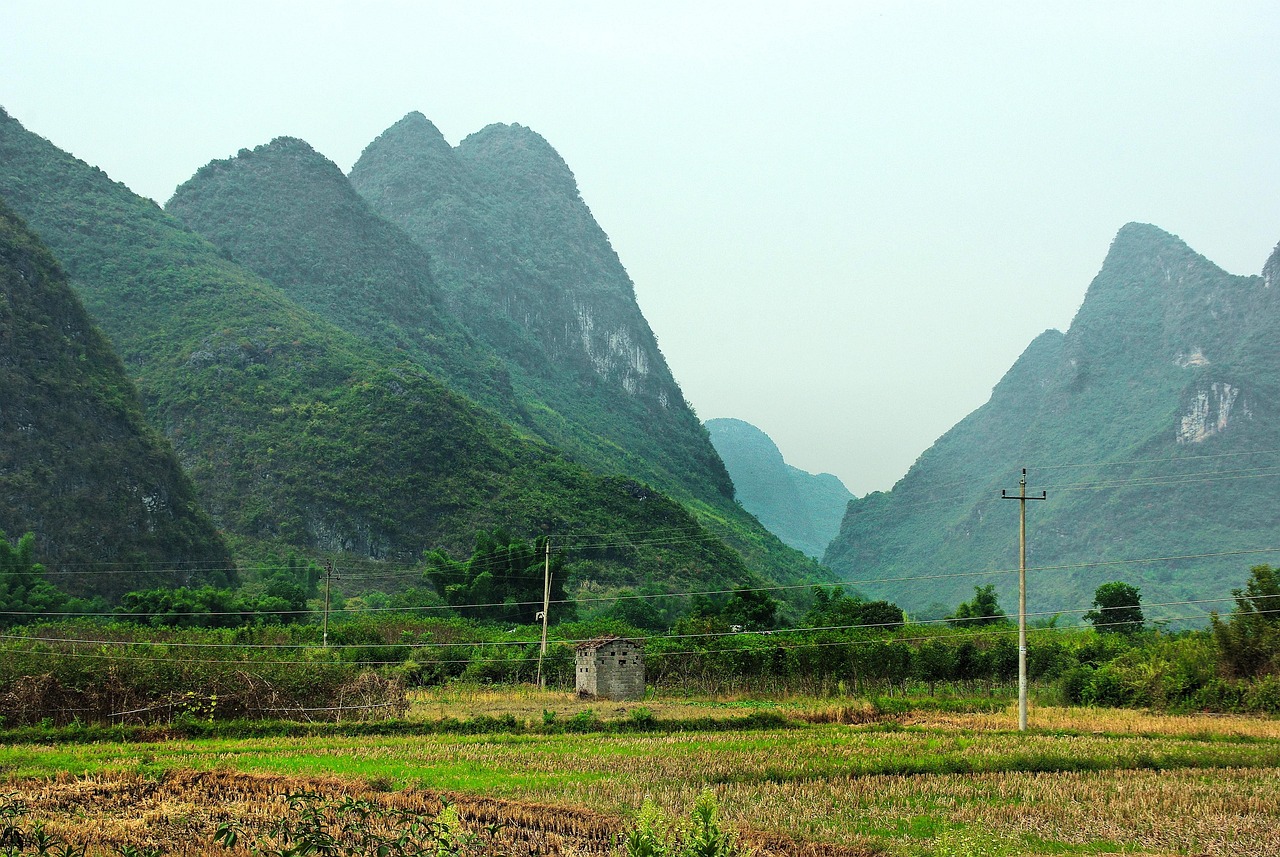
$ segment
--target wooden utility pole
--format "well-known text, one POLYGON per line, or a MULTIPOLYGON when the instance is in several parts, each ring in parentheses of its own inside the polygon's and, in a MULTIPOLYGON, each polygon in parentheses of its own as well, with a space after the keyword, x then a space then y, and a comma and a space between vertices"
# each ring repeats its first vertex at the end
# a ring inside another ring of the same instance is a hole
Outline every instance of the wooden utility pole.
POLYGON ((1026 469, 1023 467, 1018 495, 1011 495, 1002 489, 1001 495, 1002 499, 1018 499, 1020 504, 1019 555, 1019 614, 1018 621, 1019 643, 1019 731, 1026 731, 1028 726, 1027 697, 1027 648, 1026 625, 1026 508, 1025 504, 1027 500, 1045 500, 1048 493, 1043 491, 1040 496, 1028 496, 1026 492, 1026 469))
POLYGON ((541 642, 538 664, 537 678, 539 689, 545 689, 545 678, 543 674, 543 662, 547 649, 547 641, 549 602, 551 587, 550 558, 550 538, 548 535, 545 546, 544 579, 544 590, 543 609, 539 615, 542 621, 541 642))

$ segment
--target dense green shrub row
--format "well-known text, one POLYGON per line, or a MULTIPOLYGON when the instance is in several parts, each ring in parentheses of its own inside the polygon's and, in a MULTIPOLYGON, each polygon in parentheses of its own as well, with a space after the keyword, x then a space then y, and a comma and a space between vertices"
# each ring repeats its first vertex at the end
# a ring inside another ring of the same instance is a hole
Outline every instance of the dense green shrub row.
MULTIPOLYGON (((315 624, 259 624, 228 628, 155 627, 85 619, 16 629, 0 643, 0 713, 6 724, 162 722, 243 718, 322 720, 389 716, 404 708, 404 688, 453 681, 500 684, 532 682, 540 669, 552 687, 571 688, 575 671, 573 643, 606 633, 642 638, 635 629, 609 618, 557 625, 547 655, 541 655, 537 626, 477 623, 463 619, 367 613, 331 623, 327 630, 315 624)), ((743 632, 727 627, 721 615, 684 619, 669 633, 645 638, 647 683, 665 691, 791 692, 869 696, 946 691, 1006 696, 1019 673, 1015 631, 1010 624, 902 624, 892 621, 862 627, 743 632)), ((1033 627, 1028 648, 1028 676, 1045 698, 1067 703, 1186 710, 1280 712, 1280 608, 1280 587, 1270 566, 1258 566, 1245 589, 1236 590, 1237 608, 1204 630, 1176 632, 1033 627)), ((843 607, 893 615, 877 602, 858 602, 843 607)), ((828 597, 815 614, 843 602, 828 597)))

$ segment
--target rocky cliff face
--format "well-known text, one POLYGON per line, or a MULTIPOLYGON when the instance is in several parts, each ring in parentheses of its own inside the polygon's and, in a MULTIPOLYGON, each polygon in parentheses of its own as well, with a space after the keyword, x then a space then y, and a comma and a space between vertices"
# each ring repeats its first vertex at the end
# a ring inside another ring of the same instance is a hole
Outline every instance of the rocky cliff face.
MULTIPOLYGON (((1048 489, 1049 500, 1029 508, 1029 563, 1059 568, 1040 574, 1029 595, 1034 610, 1085 610, 1098 584, 1118 579, 1141 584, 1145 601, 1171 602, 1230 595, 1225 581, 1244 580, 1251 559, 1166 559, 1269 546, 1272 526, 1260 509, 1280 500, 1280 485, 1270 477, 1268 452, 1280 447, 1280 353, 1271 345, 1280 311, 1268 278, 1278 270, 1274 255, 1260 276, 1232 276, 1153 225, 1131 224, 1120 230, 1066 335, 1051 331, 1038 338, 993 391, 990 402, 967 417, 928 449, 892 491, 854 501, 825 559, 864 588, 918 608, 935 601, 952 608, 979 584, 995 582, 1009 604, 1016 587, 1017 537, 1015 504, 999 503, 1000 489, 1016 489, 1020 467, 1030 468, 1031 490, 1048 489)), ((1174 605, 1153 610, 1171 617, 1230 608, 1226 604, 1174 605)))
POLYGON ((54 574, 53 581, 74 594, 114 596, 133 587, 184 583, 225 582, 235 578, 230 555, 196 500, 168 445, 145 424, 136 393, 108 342, 91 323, 53 257, 8 208, 0 201, 0 508, 0 527, 13 541, 29 530, 35 533, 38 557, 54 574))

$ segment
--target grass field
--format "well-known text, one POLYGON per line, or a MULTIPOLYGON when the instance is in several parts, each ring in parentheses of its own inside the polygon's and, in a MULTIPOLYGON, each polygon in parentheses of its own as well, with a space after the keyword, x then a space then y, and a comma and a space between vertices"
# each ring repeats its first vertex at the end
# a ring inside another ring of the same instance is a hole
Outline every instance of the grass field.
POLYGON ((706 788, 714 791, 728 820, 763 854, 866 854, 911 855, 1095 854, 1280 855, 1280 720, 1238 717, 1170 716, 1098 709, 1032 709, 1033 731, 1019 735, 1013 710, 980 711, 918 709, 890 715, 870 703, 804 699, 677 699, 636 704, 584 703, 567 694, 450 689, 415 697, 411 719, 509 714, 531 724, 570 719, 588 707, 599 720, 635 718, 637 707, 660 723, 767 710, 793 718, 793 727, 744 730, 547 733, 182 740, 144 744, 0 745, 0 769, 10 792, 22 794, 54 824, 103 844, 162 840, 201 854, 218 818, 267 814, 285 791, 306 786, 397 801, 428 801, 450 795, 474 822, 499 814, 550 819, 529 825, 532 853, 601 853, 647 797, 676 817, 706 788), (114 795, 145 793, 146 799, 104 799, 110 811, 91 835, 76 795, 114 795))

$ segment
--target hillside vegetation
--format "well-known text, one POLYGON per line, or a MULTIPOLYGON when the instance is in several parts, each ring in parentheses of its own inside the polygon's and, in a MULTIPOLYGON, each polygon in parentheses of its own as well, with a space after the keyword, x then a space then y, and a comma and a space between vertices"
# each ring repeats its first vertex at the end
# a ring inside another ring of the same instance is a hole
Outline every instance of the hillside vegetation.
POLYGON ((0 192, 55 252, 89 311, 112 339, 141 394, 149 420, 168 435, 216 524, 246 543, 294 546, 411 563, 430 547, 466 552, 477 530, 503 526, 514 532, 610 533, 609 552, 583 559, 599 563, 603 574, 630 578, 659 567, 665 581, 704 585, 754 581, 737 554, 706 534, 681 506, 630 479, 595 476, 540 442, 520 436, 504 421, 452 391, 420 365, 378 344, 358 339, 295 303, 276 286, 239 266, 159 208, 2 115, 0 119, 0 192), (662 542, 660 534, 675 530, 681 538, 662 542))
MULTIPOLYGON (((830 579, 829 572, 785 546, 724 495, 724 468, 670 375, 636 302, 629 279, 579 197, 569 170, 545 142, 525 129, 511 128, 511 145, 493 143, 490 168, 476 167, 448 146, 421 116, 407 118, 410 167, 434 156, 450 165, 454 196, 431 210, 435 229, 460 245, 420 244, 372 210, 333 164, 300 140, 285 138, 204 167, 177 191, 166 207, 221 250, 333 324, 426 369, 515 425, 517 432, 540 436, 580 465, 647 484, 679 500, 742 556, 748 567, 764 577, 788 581, 830 579), (521 300, 530 304, 516 324, 510 308, 521 300), (496 173, 509 174, 499 188, 483 189, 496 173), (604 335, 592 325, 607 322, 612 332, 604 335)), ((410 175, 443 182, 437 166, 410 175)), ((376 143, 369 151, 387 153, 376 143)))
POLYGON ((424 116, 412 112, 369 145, 350 173, 353 185, 375 211, 400 227, 430 253, 435 277, 451 310, 475 335, 506 360, 538 431, 558 447, 599 470, 626 472, 666 491, 675 488, 703 500, 732 497, 732 483, 670 372, 635 301, 633 285, 605 236, 582 200, 570 169, 544 139, 520 125, 491 125, 452 148, 424 116))
POLYGON ((1272 256, 1262 276, 1232 276, 1172 236, 1150 225, 1130 224, 1121 229, 1068 332, 1047 331, 1035 340, 995 388, 989 401, 950 430, 923 454, 893 490, 854 500, 825 561, 865 591, 889 596, 911 610, 957 603, 976 584, 995 583, 1004 604, 1015 603, 1018 544, 1018 505, 1001 499, 1001 489, 1017 494, 1020 468, 1029 468, 1029 494, 1047 490, 1048 500, 1028 505, 1029 610, 1080 614, 1089 607, 1089 596, 1101 582, 1120 579, 1140 588, 1150 617, 1203 620, 1207 612, 1231 606, 1223 581, 1248 550, 1262 562, 1276 545, 1273 511, 1280 499, 1275 455, 1280 446, 1280 354, 1273 345, 1280 257, 1272 256))
MULTIPOLYGON (((222 584, 234 576, 228 551, 199 505, 167 442, 145 422, 136 391, 106 338, 94 327, 51 254, 0 199, 0 403, 0 530, 16 538, 34 532, 35 552, 62 571, 58 581, 64 589, 82 595, 114 595, 133 587, 211 580, 222 584)), ((0 592, 9 592, 15 580, 0 579, 0 592)))
POLYGON ((393 354, 414 360, 461 392, 509 417, 522 417, 504 363, 471 336, 443 305, 427 253, 396 227, 374 214, 337 166, 299 139, 281 138, 230 159, 210 162, 176 190, 166 209, 240 265, 270 281, 298 304, 359 338, 380 345, 393 354))

